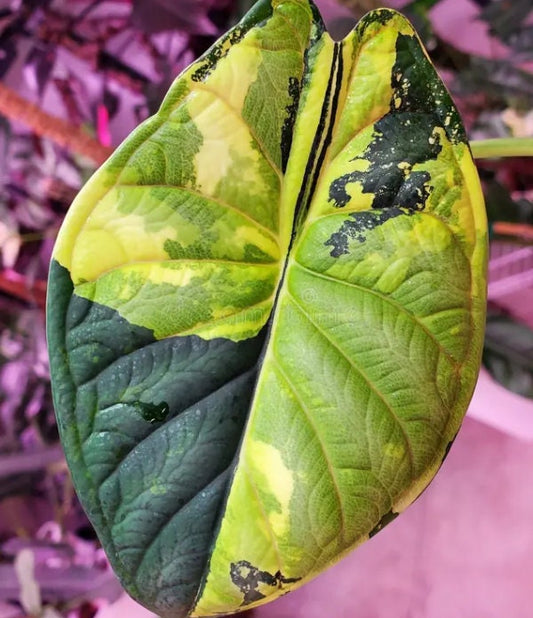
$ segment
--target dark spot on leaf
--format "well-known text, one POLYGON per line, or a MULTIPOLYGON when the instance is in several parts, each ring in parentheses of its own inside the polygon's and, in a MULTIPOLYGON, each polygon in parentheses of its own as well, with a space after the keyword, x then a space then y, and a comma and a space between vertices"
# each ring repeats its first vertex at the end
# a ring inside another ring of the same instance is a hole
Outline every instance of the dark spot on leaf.
POLYGON ((405 210, 395 207, 391 208, 379 211, 372 211, 354 212, 349 214, 349 219, 345 220, 339 230, 332 235, 324 245, 333 247, 329 255, 336 258, 344 254, 349 253, 348 246, 351 239, 356 240, 362 243, 366 240, 366 232, 376 228, 389 220, 402 215, 412 215, 414 211, 405 210))
POLYGON ((369 26, 373 26, 377 23, 384 26, 397 14, 395 12, 387 9, 380 9, 371 12, 365 16, 361 19, 358 25, 358 30, 362 39, 365 31, 369 26))
POLYGON ((270 572, 260 570, 244 559, 236 563, 231 563, 230 568, 230 576, 233 583, 237 586, 244 596, 242 605, 245 606, 262 599, 266 596, 258 589, 261 584, 273 587, 282 588, 283 584, 287 584, 297 582, 300 578, 285 578, 279 570, 273 576, 270 572))
POLYGON ((134 405, 139 411, 144 420, 151 423, 161 422, 165 421, 170 411, 168 404, 164 402, 157 404, 142 402, 138 402, 134 405))
POLYGON ((272 263, 274 259, 270 255, 263 251, 257 246, 250 243, 246 243, 244 247, 244 254, 243 258, 245 262, 262 263, 272 263))
POLYGON ((391 510, 382 517, 378 523, 369 534, 370 538, 379 532, 387 525, 393 521, 399 514, 399 513, 391 510))

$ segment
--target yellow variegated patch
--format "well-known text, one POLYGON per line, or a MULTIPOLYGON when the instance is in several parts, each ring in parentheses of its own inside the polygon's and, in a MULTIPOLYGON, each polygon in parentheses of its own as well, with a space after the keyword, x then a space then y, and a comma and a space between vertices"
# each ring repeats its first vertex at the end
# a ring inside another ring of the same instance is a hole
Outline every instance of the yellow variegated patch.
POLYGON ((62 438, 77 489, 113 565, 130 594, 163 617, 225 615, 266 602, 304 583, 381 529, 416 498, 436 473, 458 430, 475 385, 483 341, 487 247, 485 210, 477 174, 459 115, 410 24, 398 13, 384 9, 370 12, 343 41, 333 42, 309 0, 261 0, 246 18, 176 80, 158 113, 132 134, 78 195, 57 240, 50 278, 49 337, 55 401, 62 438))

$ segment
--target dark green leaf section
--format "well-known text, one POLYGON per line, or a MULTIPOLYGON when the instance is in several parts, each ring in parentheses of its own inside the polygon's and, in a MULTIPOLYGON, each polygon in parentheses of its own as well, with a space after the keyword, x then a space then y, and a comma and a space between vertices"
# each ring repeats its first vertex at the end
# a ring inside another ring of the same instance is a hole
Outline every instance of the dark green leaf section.
POLYGON ((440 79, 435 79, 435 71, 419 42, 415 36, 399 34, 396 46, 396 60, 392 73, 391 84, 394 92, 392 106, 397 112, 404 112, 415 111, 428 113, 434 117, 433 125, 443 127, 452 144, 467 142, 467 136, 457 109, 443 83, 440 79), (394 101, 399 98, 399 104, 394 101))
POLYGON ((264 336, 238 343, 220 339, 208 341, 192 336, 155 341, 149 330, 133 326, 112 310, 75 296, 68 272, 54 260, 50 273, 48 335, 50 343, 51 369, 55 376, 54 397, 63 441, 76 488, 116 570, 128 591, 160 614, 181 607, 185 616, 191 607, 204 569, 234 458, 243 430, 256 376, 256 366, 264 336))

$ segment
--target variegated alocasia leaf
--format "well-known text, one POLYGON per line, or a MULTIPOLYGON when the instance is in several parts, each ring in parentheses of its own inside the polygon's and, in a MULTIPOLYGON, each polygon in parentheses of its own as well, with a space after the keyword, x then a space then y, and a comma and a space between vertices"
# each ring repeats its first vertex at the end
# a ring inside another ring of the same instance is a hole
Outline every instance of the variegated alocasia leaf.
POLYGON ((73 204, 58 238, 51 267, 48 308, 50 357, 56 409, 63 443, 78 493, 115 570, 132 596, 162 616, 206 616, 232 613, 276 597, 311 578, 381 528, 419 495, 438 469, 460 425, 477 377, 484 327, 487 232, 480 186, 459 115, 408 22, 390 9, 370 12, 344 41, 335 43, 328 35, 314 6, 307 0, 261 0, 249 15, 175 81, 159 112, 138 128, 87 184, 73 204))

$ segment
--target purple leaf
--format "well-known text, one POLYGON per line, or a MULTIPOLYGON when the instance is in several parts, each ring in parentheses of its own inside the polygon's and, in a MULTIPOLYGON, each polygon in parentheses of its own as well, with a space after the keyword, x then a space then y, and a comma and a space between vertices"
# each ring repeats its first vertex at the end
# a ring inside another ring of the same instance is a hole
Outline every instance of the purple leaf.
POLYGON ((208 16, 208 11, 218 5, 229 4, 215 0, 183 0, 179 2, 172 0, 134 0, 132 19, 133 24, 150 34, 167 30, 179 30, 196 35, 217 35, 217 29, 208 16))
POLYGON ((24 73, 26 81, 32 90, 40 97, 41 97, 47 84, 53 69, 55 63, 56 55, 55 50, 49 47, 42 48, 40 47, 34 47, 26 58, 24 69, 24 73))

